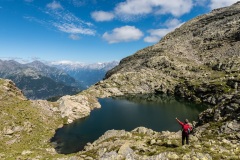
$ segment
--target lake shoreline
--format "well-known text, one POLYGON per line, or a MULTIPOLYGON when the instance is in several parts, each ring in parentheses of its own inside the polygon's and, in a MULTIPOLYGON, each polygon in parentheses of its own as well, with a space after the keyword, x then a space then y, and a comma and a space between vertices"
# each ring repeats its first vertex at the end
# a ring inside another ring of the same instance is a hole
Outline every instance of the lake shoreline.
POLYGON ((170 96, 165 94, 136 94, 138 95, 116 96, 118 97, 100 98, 98 100, 101 105, 101 109, 94 109, 89 116, 83 118, 75 121, 70 124, 65 125, 61 128, 57 129, 56 133, 50 141, 56 145, 54 145, 57 152, 63 154, 68 154, 76 152, 82 150, 87 143, 91 143, 96 140, 102 135, 109 130, 115 129, 116 130, 122 130, 130 131, 138 127, 142 126, 160 132, 166 130, 174 131, 178 131, 180 128, 178 124, 175 120, 175 117, 178 117, 183 120, 187 118, 191 121, 197 121, 197 118, 200 112, 206 109, 206 105, 201 104, 197 104, 185 101, 182 99, 177 100, 174 96, 170 96))

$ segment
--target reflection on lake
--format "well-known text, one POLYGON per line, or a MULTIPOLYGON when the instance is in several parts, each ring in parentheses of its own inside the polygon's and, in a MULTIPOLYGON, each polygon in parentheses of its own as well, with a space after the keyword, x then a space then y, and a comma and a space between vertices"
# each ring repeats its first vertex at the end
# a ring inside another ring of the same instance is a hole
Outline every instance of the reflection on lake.
POLYGON ((177 100, 173 97, 164 95, 140 95, 134 96, 98 99, 102 107, 101 109, 96 109, 91 112, 91 115, 83 119, 76 120, 76 121, 57 130, 55 135, 50 141, 56 145, 55 149, 56 149, 58 153, 68 154, 82 150, 86 143, 92 142, 98 138, 108 130, 113 129, 119 130, 123 129, 129 131, 130 131, 137 127, 142 126, 158 131, 168 130, 171 131, 177 131, 181 129, 175 119, 177 117, 181 120, 188 118, 190 121, 197 120, 198 114, 202 111, 206 109, 206 106, 189 102, 177 100))

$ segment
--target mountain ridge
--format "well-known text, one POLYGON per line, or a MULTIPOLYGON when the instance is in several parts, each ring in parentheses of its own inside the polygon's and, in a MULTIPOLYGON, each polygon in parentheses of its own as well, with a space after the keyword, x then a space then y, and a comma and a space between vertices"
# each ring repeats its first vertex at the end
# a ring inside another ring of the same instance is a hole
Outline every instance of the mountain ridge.
POLYGON ((66 62, 64 63, 59 63, 53 62, 55 63, 51 64, 50 65, 63 70, 78 81, 80 82, 84 89, 86 89, 90 87, 92 85, 103 79, 107 71, 111 69, 117 65, 119 63, 116 61, 111 61, 113 62, 97 63, 89 64, 71 63, 66 62))
POLYGON ((13 80, 16 84, 24 93, 28 98, 33 99, 45 99, 50 98, 56 96, 62 96, 68 94, 74 94, 80 91, 79 85, 77 84, 75 80, 64 72, 52 67, 47 66, 41 62, 37 61, 32 62, 27 64, 22 64, 12 60, 6 61, 4 61, 0 60, 0 77, 9 79, 13 80))

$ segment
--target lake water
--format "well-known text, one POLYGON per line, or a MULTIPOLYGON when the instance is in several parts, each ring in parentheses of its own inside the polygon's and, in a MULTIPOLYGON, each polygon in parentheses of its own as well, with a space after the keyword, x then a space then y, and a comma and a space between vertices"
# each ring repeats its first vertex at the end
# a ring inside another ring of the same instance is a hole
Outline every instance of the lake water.
POLYGON ((83 119, 76 120, 76 121, 70 124, 66 125, 61 128, 57 129, 55 134, 51 141, 55 146, 55 148, 58 153, 67 154, 76 152, 82 150, 86 143, 91 142, 97 139, 102 135, 108 130, 114 129, 119 130, 123 129, 129 131, 133 130, 137 127, 142 126, 158 131, 168 130, 171 131, 177 131, 181 129, 181 128, 174 118, 179 117, 177 118, 183 121, 186 117, 190 121, 197 120, 198 114, 202 111, 206 109, 206 106, 200 104, 196 104, 180 100, 175 99, 174 97, 163 95, 140 95, 136 96, 132 96, 117 98, 112 98, 98 99, 102 107, 101 109, 96 109, 91 112, 91 115, 83 119))

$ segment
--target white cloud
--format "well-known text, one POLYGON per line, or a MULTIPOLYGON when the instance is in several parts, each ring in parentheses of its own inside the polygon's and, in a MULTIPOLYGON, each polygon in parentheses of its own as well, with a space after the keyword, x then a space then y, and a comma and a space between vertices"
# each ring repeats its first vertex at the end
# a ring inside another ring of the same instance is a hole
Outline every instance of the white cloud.
POLYGON ((171 14, 176 17, 178 17, 190 12, 193 6, 192 0, 177 0, 179 1, 173 0, 163 0, 157 4, 161 5, 160 6, 160 7, 157 12, 159 14, 171 14))
POLYGON ((165 29, 152 29, 147 31, 150 33, 150 36, 145 37, 144 40, 146 42, 151 43, 155 43, 157 42, 164 36, 168 33, 174 30, 174 28, 169 28, 165 29))
POLYGON ((150 43, 155 43, 159 41, 160 39, 160 37, 158 36, 150 35, 152 36, 148 36, 144 38, 144 41, 150 43))
POLYGON ((43 9, 42 11, 50 17, 46 20, 44 20, 34 17, 24 16, 25 19, 36 22, 48 28, 54 27, 55 28, 59 31, 70 34, 69 35, 69 38, 75 40, 81 39, 80 38, 80 34, 88 35, 92 35, 93 37, 96 33, 96 31, 97 30, 93 29, 93 24, 89 22, 86 22, 81 19, 77 17, 66 9, 62 9, 64 8, 58 2, 54 1, 51 3, 47 4, 47 8, 43 9))
POLYGON ((154 29, 148 30, 148 31, 150 35, 150 36, 145 37, 144 40, 146 42, 151 43, 155 43, 157 42, 164 36, 168 33, 174 30, 182 25, 184 23, 182 23, 177 19, 172 19, 168 20, 163 24, 167 27, 165 28, 158 29, 154 29))
POLYGON ((48 3, 47 6, 47 8, 54 10, 61 9, 63 9, 62 5, 58 2, 56 1, 51 2, 53 3, 48 3))
POLYGON ((121 14, 138 15, 151 13, 152 11, 153 6, 151 2, 153 0, 127 0, 127 1, 119 3, 116 7, 115 9, 116 13, 121 14))
POLYGON ((158 14, 172 14, 172 15, 177 17, 189 12, 193 6, 192 0, 146 0, 127 0, 124 2, 122 2, 117 5, 115 9, 115 13, 119 16, 126 17, 132 16, 131 17, 144 15, 153 13, 158 14))
POLYGON ((77 17, 70 12, 65 9, 66 10, 58 10, 54 9, 56 10, 48 10, 44 12, 50 16, 53 19, 49 21, 50 24, 55 27, 60 31, 62 32, 69 33, 69 38, 73 39, 75 40, 80 38, 77 38, 78 34, 91 35, 95 35, 96 30, 92 29, 93 24, 89 22, 86 22, 77 17))
POLYGON ((181 21, 175 18, 173 19, 169 19, 164 23, 164 27, 165 26, 169 28, 174 28, 178 27, 181 23, 181 21))
POLYGON ((81 37, 75 34, 71 34, 69 37, 70 39, 75 40, 79 40, 80 38, 81 37))
POLYGON ((138 40, 143 36, 143 34, 140 30, 133 26, 122 26, 124 27, 116 28, 110 33, 106 32, 105 32, 102 37, 110 43, 112 43, 126 42, 138 40))
POLYGON ((96 11, 91 13, 92 18, 96 21, 109 21, 113 19, 114 18, 114 14, 109 12, 101 11, 96 11))
POLYGON ((239 1, 240 0, 211 0, 210 7, 212 9, 219 8, 232 5, 233 4, 239 1))
POLYGON ((53 23, 53 25, 61 31, 66 33, 75 34, 80 34, 91 35, 95 35, 95 31, 87 28, 83 28, 82 26, 78 26, 77 24, 61 23, 53 23))

